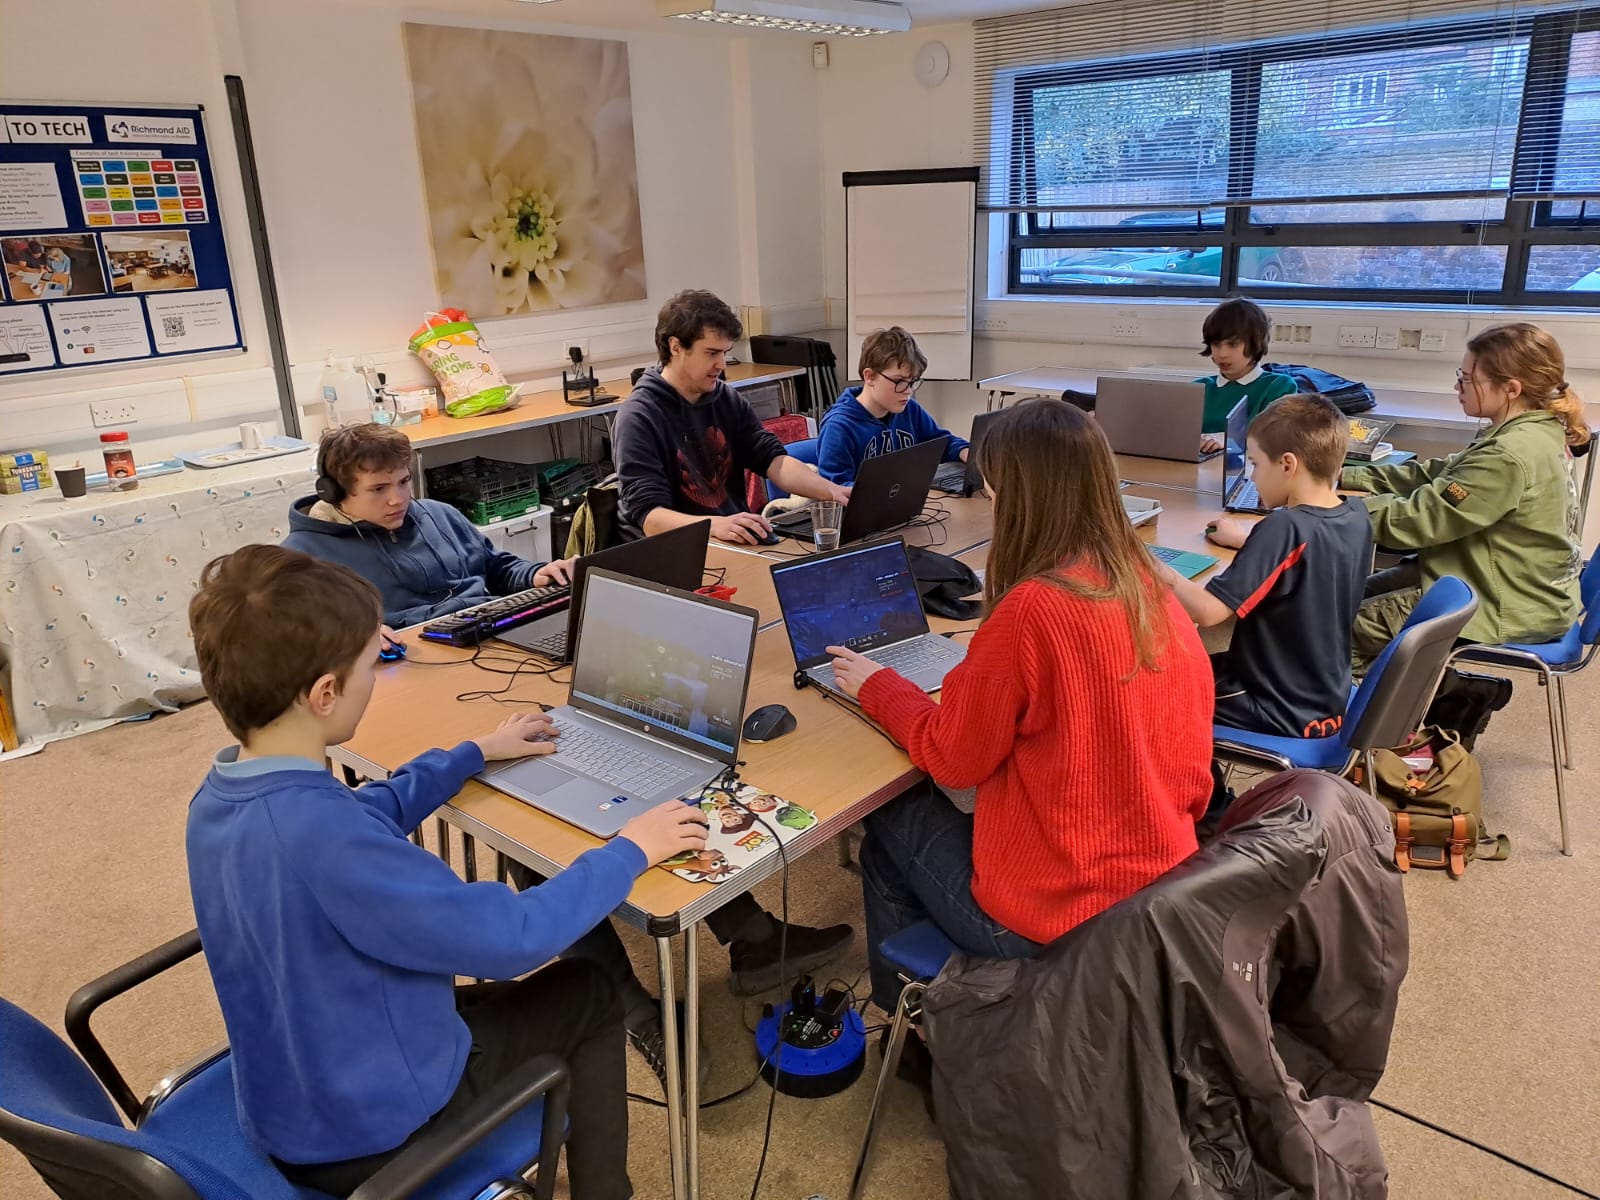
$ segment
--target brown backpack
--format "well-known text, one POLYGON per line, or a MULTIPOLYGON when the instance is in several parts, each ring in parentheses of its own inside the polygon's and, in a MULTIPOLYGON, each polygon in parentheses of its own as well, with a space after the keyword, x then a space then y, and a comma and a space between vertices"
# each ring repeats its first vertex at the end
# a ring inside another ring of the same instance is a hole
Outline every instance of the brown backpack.
MULTIPOLYGON (((1390 810, 1396 839, 1395 863, 1403 873, 1413 866, 1423 869, 1444 869, 1454 879, 1463 874, 1466 863, 1475 859, 1505 860, 1511 851, 1508 837, 1489 834, 1482 822, 1483 787, 1480 766, 1454 731, 1424 726, 1402 747, 1372 752, 1376 797, 1390 810), (1433 758, 1425 767, 1415 768, 1404 760, 1429 747, 1433 758)), ((1364 767, 1357 767, 1356 780, 1365 787, 1364 767)))

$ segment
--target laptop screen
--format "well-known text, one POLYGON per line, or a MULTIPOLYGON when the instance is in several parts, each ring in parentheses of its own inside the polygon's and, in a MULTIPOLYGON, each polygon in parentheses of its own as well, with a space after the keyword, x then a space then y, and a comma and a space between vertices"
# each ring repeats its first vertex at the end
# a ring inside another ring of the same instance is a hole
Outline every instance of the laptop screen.
POLYGON ((923 634, 929 630, 904 544, 896 540, 799 560, 773 569, 773 581, 797 665, 805 670, 828 661, 827 647, 837 645, 863 652, 923 634))
POLYGON ((1249 478, 1250 471, 1246 455, 1247 443, 1247 432, 1250 422, 1248 398, 1241 398, 1227 417, 1224 439, 1223 460, 1225 476, 1224 497, 1231 497, 1242 480, 1249 478))
POLYGON ((737 753, 756 623, 755 613, 624 579, 597 570, 589 572, 584 594, 581 638, 574 664, 570 698, 574 706, 622 720, 624 724, 731 762, 737 753))

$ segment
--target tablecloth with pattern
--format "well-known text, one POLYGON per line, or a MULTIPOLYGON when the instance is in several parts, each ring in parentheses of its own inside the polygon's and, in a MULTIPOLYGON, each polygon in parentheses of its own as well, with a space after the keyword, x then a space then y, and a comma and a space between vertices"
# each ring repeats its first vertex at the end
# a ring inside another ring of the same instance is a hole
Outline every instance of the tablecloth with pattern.
POLYGON ((277 543, 287 534, 290 502, 312 491, 315 454, 309 451, 210 471, 189 470, 144 481, 131 492, 97 492, 68 501, 57 490, 26 496, 0 496, 0 663, 22 746, 67 737, 157 710, 168 711, 203 696, 186 609, 207 561, 253 541, 277 543))

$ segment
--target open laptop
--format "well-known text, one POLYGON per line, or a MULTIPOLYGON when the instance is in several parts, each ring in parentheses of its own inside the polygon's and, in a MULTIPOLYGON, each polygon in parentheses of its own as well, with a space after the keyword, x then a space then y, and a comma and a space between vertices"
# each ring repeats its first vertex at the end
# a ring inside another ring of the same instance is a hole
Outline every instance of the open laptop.
POLYGON ((828 646, 844 646, 893 669, 927 692, 939 690, 946 674, 965 658, 966 646, 930 632, 904 542, 896 539, 801 558, 771 567, 776 594, 798 670, 819 687, 847 699, 835 683, 828 646))
POLYGON ((1115 453, 1193 463, 1206 460, 1219 452, 1201 453, 1205 387, 1202 383, 1130 377, 1111 376, 1098 378, 1095 414, 1115 453))
MULTIPOLYGON (((950 438, 942 436, 904 449, 865 459, 859 467, 849 501, 844 510, 840 534, 841 546, 905 524, 920 515, 928 496, 934 474, 944 455, 950 438)), ((801 508, 773 519, 776 532, 804 541, 813 537, 809 508, 801 508)))
POLYGON ((710 521, 698 521, 575 559, 571 576, 571 604, 564 610, 538 619, 526 625, 496 635, 499 640, 511 643, 560 664, 570 662, 576 645, 586 577, 590 569, 598 568, 692 592, 702 584, 710 531, 710 521))
POLYGON ((1219 561, 1217 557, 1197 552, 1185 551, 1154 544, 1147 544, 1147 550, 1160 562, 1171 567, 1185 578, 1192 579, 1208 570, 1219 561))
POLYGON ((548 713, 560 731, 555 754, 490 765, 477 777, 498 790, 599 837, 612 837, 637 813, 706 785, 736 763, 759 614, 753 610, 716 601, 690 592, 590 568, 584 591, 579 638, 567 704, 548 713))
POLYGON ((1005 413, 1005 409, 975 414, 969 438, 970 449, 967 462, 942 463, 936 470, 932 486, 936 490, 960 496, 971 496, 981 493, 984 483, 981 473, 978 468, 978 449, 987 426, 1005 413))
POLYGON ((1250 476, 1250 469, 1246 454, 1248 428, 1250 423, 1248 398, 1242 398, 1228 415, 1224 437, 1224 509, 1229 512, 1265 515, 1269 510, 1263 506, 1256 486, 1250 476))

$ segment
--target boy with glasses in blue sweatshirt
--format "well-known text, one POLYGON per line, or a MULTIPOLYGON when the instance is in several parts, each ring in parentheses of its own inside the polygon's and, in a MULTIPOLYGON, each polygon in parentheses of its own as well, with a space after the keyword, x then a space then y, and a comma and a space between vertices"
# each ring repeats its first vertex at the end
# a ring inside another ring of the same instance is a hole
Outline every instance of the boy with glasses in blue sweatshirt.
POLYGON ((545 885, 520 892, 496 882, 467 883, 406 836, 490 761, 554 752, 555 729, 543 715, 518 714, 477 739, 420 755, 383 781, 349 789, 325 768, 326 749, 352 737, 374 688, 381 612, 378 590, 346 568, 283 547, 254 545, 209 563, 189 610, 201 673, 210 700, 240 744, 219 751, 189 810, 186 845, 191 891, 202 943, 228 1033, 242 1128, 296 1185, 345 1197, 415 1139, 450 1119, 536 1054, 556 1054, 571 1068, 568 1166, 574 1200, 625 1200, 633 1193, 626 1169, 627 1122, 622 1007, 610 973, 587 959, 568 959, 535 971, 608 916, 648 867, 705 844, 705 819, 697 807, 672 802, 652 808, 545 885), (457 975, 507 981, 457 988, 457 975))
POLYGON ((945 435, 950 438, 944 462, 967 462, 969 443, 943 429, 913 397, 928 362, 909 332, 897 326, 872 332, 863 342, 857 368, 863 384, 846 389, 824 416, 819 433, 816 462, 820 475, 840 485, 852 485, 861 463, 868 458, 898 451, 945 435))

